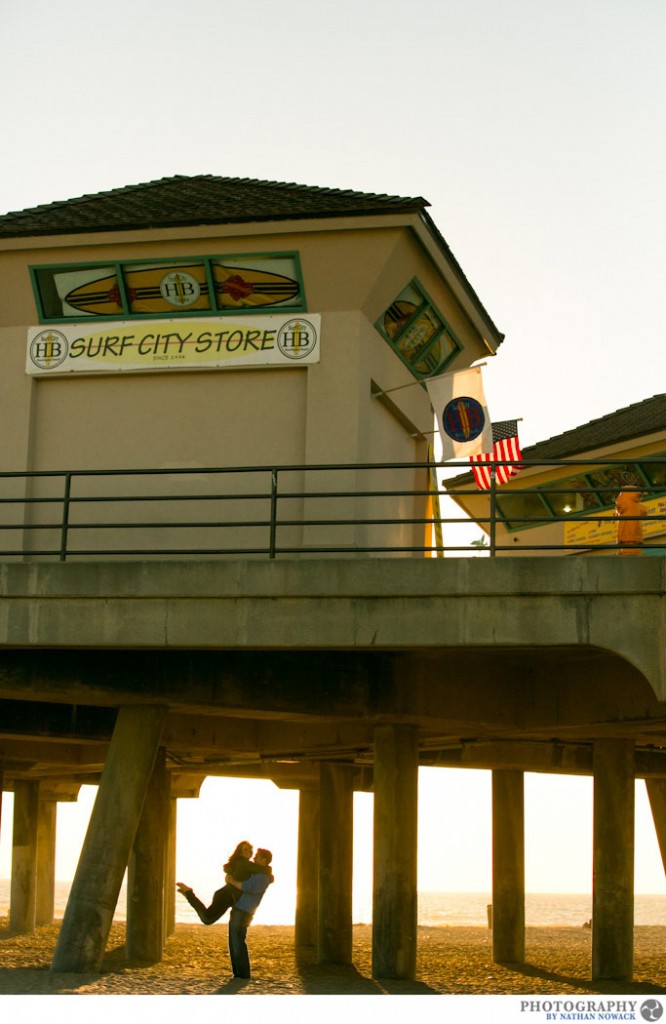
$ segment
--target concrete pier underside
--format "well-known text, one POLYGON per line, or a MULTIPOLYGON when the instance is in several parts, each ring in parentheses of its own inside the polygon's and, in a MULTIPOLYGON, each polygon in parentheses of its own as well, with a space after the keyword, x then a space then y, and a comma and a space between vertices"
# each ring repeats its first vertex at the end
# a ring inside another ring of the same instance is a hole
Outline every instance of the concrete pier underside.
POLYGON ((377 976, 409 977, 415 969, 416 830, 400 824, 414 821, 416 765, 485 767, 496 771, 495 799, 516 811, 494 814, 497 900, 494 923, 496 958, 522 957, 522 837, 520 772, 535 771, 591 774, 595 781, 595 976, 625 978, 631 975, 631 952, 629 911, 632 856, 626 776, 666 779, 665 559, 587 559, 306 560, 286 561, 6 564, 0 568, 0 769, 20 808, 11 921, 27 931, 35 920, 35 887, 40 882, 36 820, 40 802, 71 798, 82 782, 98 782, 107 811, 86 838, 53 969, 92 970, 100 961, 116 877, 129 861, 142 923, 127 921, 134 948, 155 959, 169 929, 169 901, 153 889, 156 869, 170 880, 168 834, 151 849, 149 821, 168 799, 195 792, 205 775, 258 776, 301 791, 301 809, 318 828, 319 880, 303 875, 297 934, 319 944, 321 959, 345 962, 350 958, 351 888, 334 884, 337 872, 348 872, 352 838, 349 795, 353 788, 375 789, 381 800, 376 810, 373 962, 377 976), (617 857, 609 857, 604 820, 617 797, 622 807, 622 879, 617 881, 617 857), (95 906, 96 849, 106 848, 115 882, 95 906), (134 794, 133 810, 118 807, 118 780, 134 794), (315 923, 317 900, 326 907, 315 923))

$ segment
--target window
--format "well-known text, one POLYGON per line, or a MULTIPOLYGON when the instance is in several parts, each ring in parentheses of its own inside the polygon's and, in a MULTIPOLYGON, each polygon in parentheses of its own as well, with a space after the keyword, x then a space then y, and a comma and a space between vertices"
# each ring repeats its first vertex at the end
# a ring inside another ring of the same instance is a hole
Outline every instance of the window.
POLYGON ((613 504, 618 493, 625 486, 641 486, 644 482, 644 478, 637 464, 629 464, 605 467, 597 471, 586 474, 592 486, 601 489, 609 486, 609 490, 598 490, 598 495, 600 502, 603 506, 609 506, 613 504))
POLYGON ((590 487, 590 482, 582 475, 557 482, 541 489, 544 497, 553 515, 558 516, 580 513, 600 507, 601 503, 596 493, 590 487))
POLYGON ((497 508, 505 522, 505 526, 510 530, 519 530, 541 525, 553 516, 539 493, 535 490, 531 492, 511 494, 507 493, 496 499, 497 508), (524 517, 532 521, 526 522, 520 522, 524 517), (512 517, 516 517, 517 521, 512 521, 512 517))
POLYGON ((424 378, 440 373, 462 346, 417 281, 412 281, 398 296, 375 325, 400 358, 417 378, 424 378))
POLYGON ((662 491, 666 491, 666 460, 659 463, 645 463, 640 466, 649 484, 658 490, 662 491))
POLYGON ((40 322, 63 322, 94 318, 128 319, 141 317, 220 314, 242 311, 265 312, 304 311, 306 307, 298 253, 279 253, 238 256, 222 256, 133 262, 31 267, 31 273, 40 322))
MULTIPOLYGON (((592 515, 597 510, 612 509, 618 492, 625 486, 637 486, 644 490, 644 500, 648 500, 666 492, 666 461, 650 463, 629 463, 604 467, 543 485, 524 493, 505 493, 497 497, 497 507, 507 529, 512 531, 534 527, 554 518, 592 515), (534 518, 534 522, 520 522, 522 518, 534 518)), ((663 460, 666 453, 650 457, 663 460)))

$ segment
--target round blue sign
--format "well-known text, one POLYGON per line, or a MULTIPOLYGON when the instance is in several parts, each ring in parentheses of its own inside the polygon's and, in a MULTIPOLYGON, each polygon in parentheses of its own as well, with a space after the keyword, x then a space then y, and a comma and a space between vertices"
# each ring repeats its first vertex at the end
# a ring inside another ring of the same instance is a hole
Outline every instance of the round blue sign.
POLYGON ((482 406, 476 399, 461 396, 450 401, 446 406, 442 414, 442 424, 444 432, 453 440, 460 443, 464 443, 474 440, 483 432, 486 421, 486 417, 482 406))

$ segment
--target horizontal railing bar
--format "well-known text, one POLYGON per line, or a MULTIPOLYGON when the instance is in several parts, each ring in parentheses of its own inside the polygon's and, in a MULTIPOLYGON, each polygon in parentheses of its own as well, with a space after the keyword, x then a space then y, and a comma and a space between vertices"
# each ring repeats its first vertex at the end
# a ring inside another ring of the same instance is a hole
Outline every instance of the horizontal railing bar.
MULTIPOLYGON (((266 527, 270 526, 270 520, 254 521, 247 521, 240 520, 227 522, 213 521, 151 522, 117 523, 68 523, 68 528, 70 532, 77 530, 140 529, 167 529, 224 528, 266 527)), ((32 529, 41 529, 42 527, 36 526, 32 529)))
MULTIPOLYGON (((389 498, 429 496, 456 498, 462 496, 488 496, 488 490, 480 491, 477 487, 452 491, 431 489, 353 490, 337 491, 287 491, 279 493, 280 500, 327 499, 346 498, 385 497, 389 498)), ((272 493, 243 492, 238 494, 163 494, 83 495, 70 497, 70 504, 79 504, 103 502, 116 503, 126 502, 189 501, 215 501, 270 500, 272 493)), ((615 494, 620 484, 613 486, 605 485, 573 491, 569 488, 514 488, 496 496, 500 499, 508 496, 527 495, 546 496, 560 494, 573 494, 583 496, 589 494, 615 494)), ((61 503, 62 497, 0 497, 0 504, 46 504, 61 503)), ((663 492, 663 487, 641 484, 639 489, 642 494, 663 492)))
MULTIPOLYGON (((214 474, 292 472, 306 473, 310 472, 400 469, 410 470, 421 468, 438 471, 461 468, 471 473, 469 460, 453 460, 443 463, 433 463, 428 461, 367 463, 331 463, 307 465, 299 464, 275 464, 256 466, 212 467, 173 467, 151 468, 42 470, 0 472, 0 479, 47 477, 56 477, 161 475, 165 476, 214 474)), ((637 463, 646 464, 663 464, 663 456, 648 456, 638 455, 619 458, 590 458, 534 459, 524 458, 518 462, 514 459, 490 460, 482 462, 482 467, 518 466, 522 468, 540 466, 585 465, 594 467, 607 465, 613 466, 637 463)))
MULTIPOLYGON (((421 524, 469 525, 474 524, 490 523, 492 518, 479 516, 472 521, 466 518, 442 517, 433 518, 409 517, 387 518, 333 519, 280 519, 278 523, 281 527, 338 525, 347 526, 421 524)), ((68 523, 69 530, 94 529, 211 528, 265 527, 270 525, 270 519, 262 520, 160 521, 132 522, 68 523)), ((558 517, 544 518, 511 516, 507 522, 536 526, 553 525, 559 522, 573 524, 599 521, 597 516, 577 517, 558 517)), ((58 529, 62 526, 60 522, 0 524, 0 531, 16 530, 33 531, 58 529)), ((650 523, 666 521, 666 514, 648 516, 650 523)), ((646 521, 644 516, 622 516, 623 521, 646 521)), ((606 522, 615 522, 606 518, 606 522)))
MULTIPOLYGON (((663 473, 652 474, 649 465, 665 466, 664 455, 598 459, 491 459, 481 464, 485 470, 495 467, 584 467, 585 474, 599 473, 594 483, 579 486, 528 485, 531 479, 515 476, 503 491, 495 484, 488 490, 473 486, 473 467, 467 459, 436 465, 429 462, 341 463, 272 466, 180 467, 133 469, 56 470, 0 473, 11 494, 0 498, 0 505, 21 509, 26 522, 0 523, 0 532, 24 534, 14 542, 22 549, 0 552, 6 558, 138 557, 251 556, 273 557, 298 554, 432 554, 464 552, 483 555, 486 541, 490 556, 507 552, 614 553, 629 545, 626 541, 595 543, 591 531, 554 534, 551 528, 561 523, 573 530, 586 523, 611 528, 618 520, 610 514, 619 490, 633 486, 645 496, 666 494, 663 473), (490 515, 434 516, 425 498, 458 502, 467 495, 488 503, 490 515), (437 527, 461 527, 482 529, 483 540, 460 544, 426 543, 437 527), (266 545, 228 547, 220 545, 219 530, 234 531, 233 540, 245 541, 242 529, 267 531, 266 545), (78 531, 80 541, 83 533, 104 532, 110 545, 69 550, 78 531), (131 532, 153 542, 157 531, 163 532, 162 545, 134 548, 112 546, 131 532), (528 496, 534 504, 534 496, 541 506, 537 515, 512 514, 509 502, 528 496), (168 481, 170 493, 118 493, 140 476, 143 481, 134 489, 153 492, 152 478, 168 481), (561 535, 562 543, 525 543, 535 535, 511 536, 512 531, 542 529, 545 540, 561 535), (362 544, 335 544, 325 533, 339 529, 353 531, 344 538, 364 540, 362 544), (324 530, 323 544, 292 543, 307 530, 324 530), (470 486, 447 490, 454 480, 450 473, 464 466, 470 486), (223 493, 239 488, 239 474, 255 476, 258 490, 223 493), (47 518, 54 506, 63 511, 59 522, 38 522, 37 505, 43 505, 47 518), (60 536, 60 547, 29 547, 56 529, 60 536), (214 544, 177 546, 175 531, 190 531, 186 541, 218 541, 214 544), (109 514, 124 505, 140 520, 120 521, 109 514), (579 511, 560 512, 556 495, 565 496, 579 511), (617 480, 604 480, 603 466, 617 467, 617 480), (403 487, 389 487, 406 469, 411 475, 403 487), (338 481, 351 486, 332 490, 334 473, 346 474, 338 481), (400 530, 410 529, 407 539, 425 543, 403 545, 400 530), (367 486, 378 471, 392 474, 374 481, 380 486, 367 486), (262 519, 241 517, 254 509, 262 512, 262 519), (428 470, 420 488, 415 472, 420 469, 428 470), (197 513, 197 503, 207 518, 182 519, 197 513), (109 478, 126 484, 87 484, 109 478), (435 474, 446 470, 450 475, 438 485, 435 474), (396 513, 401 503, 410 515, 382 514, 396 513), (186 482, 183 488, 173 485, 176 477, 186 482), (76 506, 92 510, 76 516, 76 506), (22 479, 22 489, 8 482, 22 479), (365 490, 353 487, 356 482, 367 485, 365 490), (205 477, 206 494, 199 490, 205 477), (348 517, 336 515, 339 507, 348 517), (97 521, 108 514, 110 522, 97 521), (62 495, 49 493, 60 487, 62 495), (114 493, 89 493, 98 489, 114 493), (291 530, 289 538, 278 532, 291 530), (51 487, 46 480, 59 480, 51 487)), ((666 517, 657 503, 658 514, 648 516, 655 535, 641 541, 640 546, 651 553, 666 550, 657 540, 666 517)), ((622 515, 623 522, 648 521, 643 514, 622 515)))

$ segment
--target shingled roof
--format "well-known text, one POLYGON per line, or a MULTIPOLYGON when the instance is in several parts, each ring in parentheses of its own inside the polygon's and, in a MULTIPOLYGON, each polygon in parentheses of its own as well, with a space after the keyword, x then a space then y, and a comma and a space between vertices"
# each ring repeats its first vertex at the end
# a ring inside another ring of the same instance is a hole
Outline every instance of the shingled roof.
MULTIPOLYGON (((666 429, 666 394, 659 394, 641 402, 633 404, 548 439, 522 449, 523 460, 560 459, 571 457, 644 436, 666 429)), ((472 473, 465 473, 446 481, 448 489, 463 485, 472 480, 472 473)))
POLYGON ((0 215, 0 237, 38 236, 112 230, 135 230, 145 228, 364 215, 422 211, 430 204, 422 197, 410 198, 270 181, 209 175, 170 177, 0 215))
POLYGON ((572 456, 653 433, 666 427, 666 394, 658 394, 639 403, 635 403, 558 435, 523 449, 523 457, 527 459, 556 459, 572 456))

